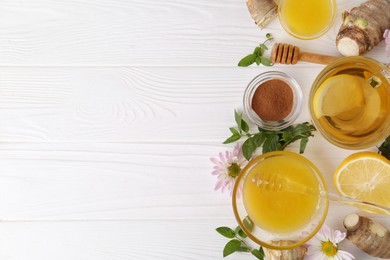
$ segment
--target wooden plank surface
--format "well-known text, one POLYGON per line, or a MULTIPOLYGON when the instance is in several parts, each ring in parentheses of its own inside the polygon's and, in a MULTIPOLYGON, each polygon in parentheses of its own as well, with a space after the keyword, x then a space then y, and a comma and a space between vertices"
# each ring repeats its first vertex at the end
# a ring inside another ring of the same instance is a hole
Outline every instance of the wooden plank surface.
MULTIPOLYGON (((340 24, 340 13, 364 1, 354 1, 338 0, 338 19, 329 33, 319 39, 311 41, 302 41, 287 35, 281 28, 277 18, 263 31, 258 29, 249 15, 244 0, 209 1, 205 0, 192 1, 188 0, 151 1, 131 0, 74 0, 70 1, 48 0, 21 0, 19 1, 1 1, 0 20, 0 65, 53 65, 134 66, 172 66, 191 66, 195 65, 210 66, 234 66, 240 58, 251 52, 255 45, 263 41, 266 32, 272 33, 278 41, 296 44, 305 50, 322 53, 337 55, 334 40, 340 24)), ((382 61, 386 60, 378 49, 374 49, 369 55, 382 61)))
MULTIPOLYGON (((247 84, 257 74, 270 70, 284 71, 295 78, 301 86, 304 96, 304 106, 297 122, 311 120, 307 108, 310 85, 324 66, 305 63, 287 66, 237 68, 237 62, 263 40, 267 32, 272 33, 277 41, 297 44, 302 50, 338 56, 334 41, 341 20, 323 37, 310 41, 297 40, 286 34, 276 18, 264 31, 258 29, 248 14, 244 1, 170 0, 166 1, 114 0, 15 0, 0 1, 0 239, 0 259, 21 260, 78 259, 83 260, 142 259, 222 259, 222 249, 227 240, 215 232, 214 228, 224 225, 235 227, 230 196, 214 191, 215 177, 210 174, 212 166, 209 157, 231 147, 220 144, 229 135, 228 128, 234 124, 233 111, 242 109, 242 95, 247 84)), ((344 157, 354 152, 333 147, 317 133, 309 143, 305 156, 314 162, 322 172, 330 190, 334 191, 331 174, 344 157)), ((342 230, 341 221, 346 214, 358 210, 332 202, 326 223, 342 230)), ((387 63, 382 43, 366 55, 387 63)), ((364 1, 338 0, 339 14, 364 1)), ((346 241, 341 245, 355 254, 356 259, 370 259, 346 241)), ((390 219, 382 216, 370 216, 389 226, 390 219)), ((252 257, 238 254, 229 258, 243 260, 252 257)), ((298 151, 296 143, 289 150, 298 151)))

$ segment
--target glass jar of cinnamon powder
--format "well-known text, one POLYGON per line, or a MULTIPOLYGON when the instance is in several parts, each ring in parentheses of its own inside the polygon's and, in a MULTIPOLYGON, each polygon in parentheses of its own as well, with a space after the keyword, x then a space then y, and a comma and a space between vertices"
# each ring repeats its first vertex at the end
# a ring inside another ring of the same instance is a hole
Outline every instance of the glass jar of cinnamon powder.
POLYGON ((268 71, 257 76, 249 83, 244 93, 243 103, 244 107, 244 111, 249 120, 253 123, 266 130, 280 130, 287 127, 293 123, 298 116, 300 112, 302 104, 302 91, 297 81, 285 73, 277 71, 268 71))

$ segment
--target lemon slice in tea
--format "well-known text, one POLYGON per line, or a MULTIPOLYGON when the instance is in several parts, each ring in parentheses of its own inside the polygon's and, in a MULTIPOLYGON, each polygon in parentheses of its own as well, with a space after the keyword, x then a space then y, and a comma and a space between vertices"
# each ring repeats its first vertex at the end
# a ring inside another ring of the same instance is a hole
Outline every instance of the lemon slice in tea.
POLYGON ((319 118, 323 116, 331 116, 342 115, 343 113, 351 115, 355 111, 360 114, 360 109, 364 104, 364 100, 363 89, 361 85, 361 81, 357 77, 346 74, 340 74, 335 76, 330 77, 323 82, 316 92, 314 96, 313 103, 314 112, 316 117, 319 118))

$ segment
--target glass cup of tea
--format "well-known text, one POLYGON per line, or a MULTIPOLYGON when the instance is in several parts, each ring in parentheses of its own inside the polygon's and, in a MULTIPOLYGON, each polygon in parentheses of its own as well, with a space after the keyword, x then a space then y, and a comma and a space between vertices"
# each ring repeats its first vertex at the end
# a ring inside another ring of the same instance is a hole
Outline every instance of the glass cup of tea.
POLYGON ((336 15, 336 0, 279 0, 278 15, 281 24, 287 33, 295 37, 301 39, 312 39, 320 37, 328 31, 334 23, 336 15))
POLYGON ((326 217, 328 208, 328 200, 325 183, 318 169, 307 159, 301 155, 285 151, 277 151, 266 153, 251 160, 237 178, 233 191, 233 197, 232 201, 234 214, 239 225, 249 238, 260 245, 268 248, 281 250, 294 248, 303 244, 315 235, 322 225, 326 217))
POLYGON ((313 123, 325 139, 337 146, 347 149, 364 149, 378 144, 384 140, 390 133, 390 69, 385 65, 375 60, 361 56, 353 56, 351 57, 341 58, 326 67, 319 73, 312 86, 309 96, 309 108, 313 123))

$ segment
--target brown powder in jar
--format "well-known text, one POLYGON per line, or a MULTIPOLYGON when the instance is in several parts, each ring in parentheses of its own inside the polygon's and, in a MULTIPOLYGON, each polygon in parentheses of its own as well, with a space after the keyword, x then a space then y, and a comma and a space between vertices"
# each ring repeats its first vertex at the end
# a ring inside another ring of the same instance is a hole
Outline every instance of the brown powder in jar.
POLYGON ((263 83, 259 85, 254 94, 252 101, 252 108, 261 119, 267 121, 279 121, 284 119, 291 112, 293 104, 293 93, 289 85, 283 81, 278 79, 273 79, 263 83))

